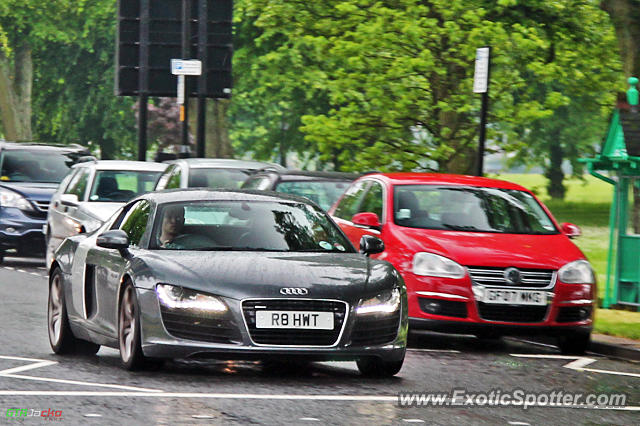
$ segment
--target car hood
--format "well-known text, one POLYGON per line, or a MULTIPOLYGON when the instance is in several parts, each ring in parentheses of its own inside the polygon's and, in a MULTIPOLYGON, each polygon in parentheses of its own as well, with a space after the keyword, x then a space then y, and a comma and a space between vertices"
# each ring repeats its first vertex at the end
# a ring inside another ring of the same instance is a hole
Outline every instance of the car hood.
POLYGON ((168 250, 166 251, 144 251, 145 254, 136 256, 141 280, 136 280, 137 285, 143 281, 148 289, 158 283, 173 284, 237 299, 261 297, 267 298, 284 297, 279 289, 287 287, 303 287, 309 290, 305 297, 318 298, 331 298, 352 300, 395 285, 396 276, 391 265, 386 262, 373 260, 359 254, 239 252, 199 252, 168 250))
POLYGON ((110 218, 124 203, 112 202, 82 202, 80 209, 87 214, 103 222, 110 218))
POLYGON ((0 187, 4 187, 14 191, 26 198, 36 201, 41 201, 46 202, 50 201, 52 196, 58 187, 58 183, 20 182, 1 182, 0 187))
POLYGON ((439 254, 466 266, 488 266, 505 267, 512 266, 526 268, 557 269, 571 261, 585 258, 581 251, 564 234, 546 235, 535 235, 483 233, 418 229, 410 228, 399 228, 398 237, 412 252, 424 251, 439 254))

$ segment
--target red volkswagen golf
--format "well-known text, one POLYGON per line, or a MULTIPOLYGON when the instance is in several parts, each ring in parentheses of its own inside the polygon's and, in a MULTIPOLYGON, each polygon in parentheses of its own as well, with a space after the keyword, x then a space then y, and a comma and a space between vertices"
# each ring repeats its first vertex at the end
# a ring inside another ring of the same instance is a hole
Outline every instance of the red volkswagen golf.
POLYGON ((398 269, 406 282, 409 304, 410 328, 469 333, 485 338, 493 338, 508 334, 543 334, 557 336, 559 347, 565 353, 581 353, 588 347, 592 328, 596 286, 593 270, 583 254, 568 238, 580 235, 579 228, 569 223, 558 224, 549 211, 530 191, 516 184, 493 179, 454 175, 413 173, 375 174, 364 175, 352 184, 329 212, 356 247, 364 235, 379 237, 384 241, 385 250, 374 257, 389 261, 398 269))

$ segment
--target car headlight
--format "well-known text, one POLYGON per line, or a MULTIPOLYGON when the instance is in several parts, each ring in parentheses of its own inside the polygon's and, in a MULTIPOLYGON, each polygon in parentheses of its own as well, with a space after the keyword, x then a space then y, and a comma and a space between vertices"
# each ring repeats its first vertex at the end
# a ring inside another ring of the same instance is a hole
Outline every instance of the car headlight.
POLYGON ((215 296, 202 293, 189 289, 183 287, 164 284, 157 284, 156 291, 160 303, 166 307, 174 309, 181 309, 196 310, 205 312, 222 314, 228 310, 226 304, 219 298, 215 296))
POLYGON ((396 312, 400 306, 400 292, 398 288, 393 288, 395 289, 385 291, 371 298, 361 300, 361 301, 356 309, 356 314, 364 314, 377 313, 388 314, 396 312))
POLYGON ((572 283, 591 284, 595 283, 595 278, 592 267, 588 261, 584 260, 578 260, 569 263, 560 268, 558 272, 558 278, 565 283, 572 283))
POLYGON ((419 252, 414 255, 412 272, 417 275, 438 277, 457 278, 464 278, 466 274, 465 268, 456 262, 448 258, 431 253, 423 252, 419 252))
POLYGON ((14 191, 9 190, 5 189, 0 189, 0 207, 11 207, 26 211, 34 211, 34 209, 30 202, 22 196, 14 191))

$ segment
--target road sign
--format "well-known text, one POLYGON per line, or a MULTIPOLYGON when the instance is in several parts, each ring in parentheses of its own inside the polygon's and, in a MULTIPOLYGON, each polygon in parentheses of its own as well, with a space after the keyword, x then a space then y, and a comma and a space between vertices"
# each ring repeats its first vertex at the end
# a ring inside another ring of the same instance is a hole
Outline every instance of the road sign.
POLYGON ((177 90, 177 102, 179 105, 183 105, 185 100, 185 76, 183 75, 178 75, 177 90))
POLYGON ((177 75, 194 75, 198 76, 202 74, 202 62, 199 60, 189 60, 175 59, 171 59, 171 70, 172 74, 177 75))
POLYGON ((486 93, 488 88, 489 67, 490 47, 477 48, 476 55, 474 80, 473 93, 486 93))

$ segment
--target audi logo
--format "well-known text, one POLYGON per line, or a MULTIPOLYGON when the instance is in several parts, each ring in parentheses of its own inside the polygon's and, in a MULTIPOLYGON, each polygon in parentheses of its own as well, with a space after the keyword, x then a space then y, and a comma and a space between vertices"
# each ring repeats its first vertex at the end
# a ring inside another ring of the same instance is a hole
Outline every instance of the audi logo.
POLYGON ((280 293, 284 295, 306 295, 309 293, 308 289, 304 288, 299 288, 292 287, 288 288, 282 288, 280 289, 280 293))

